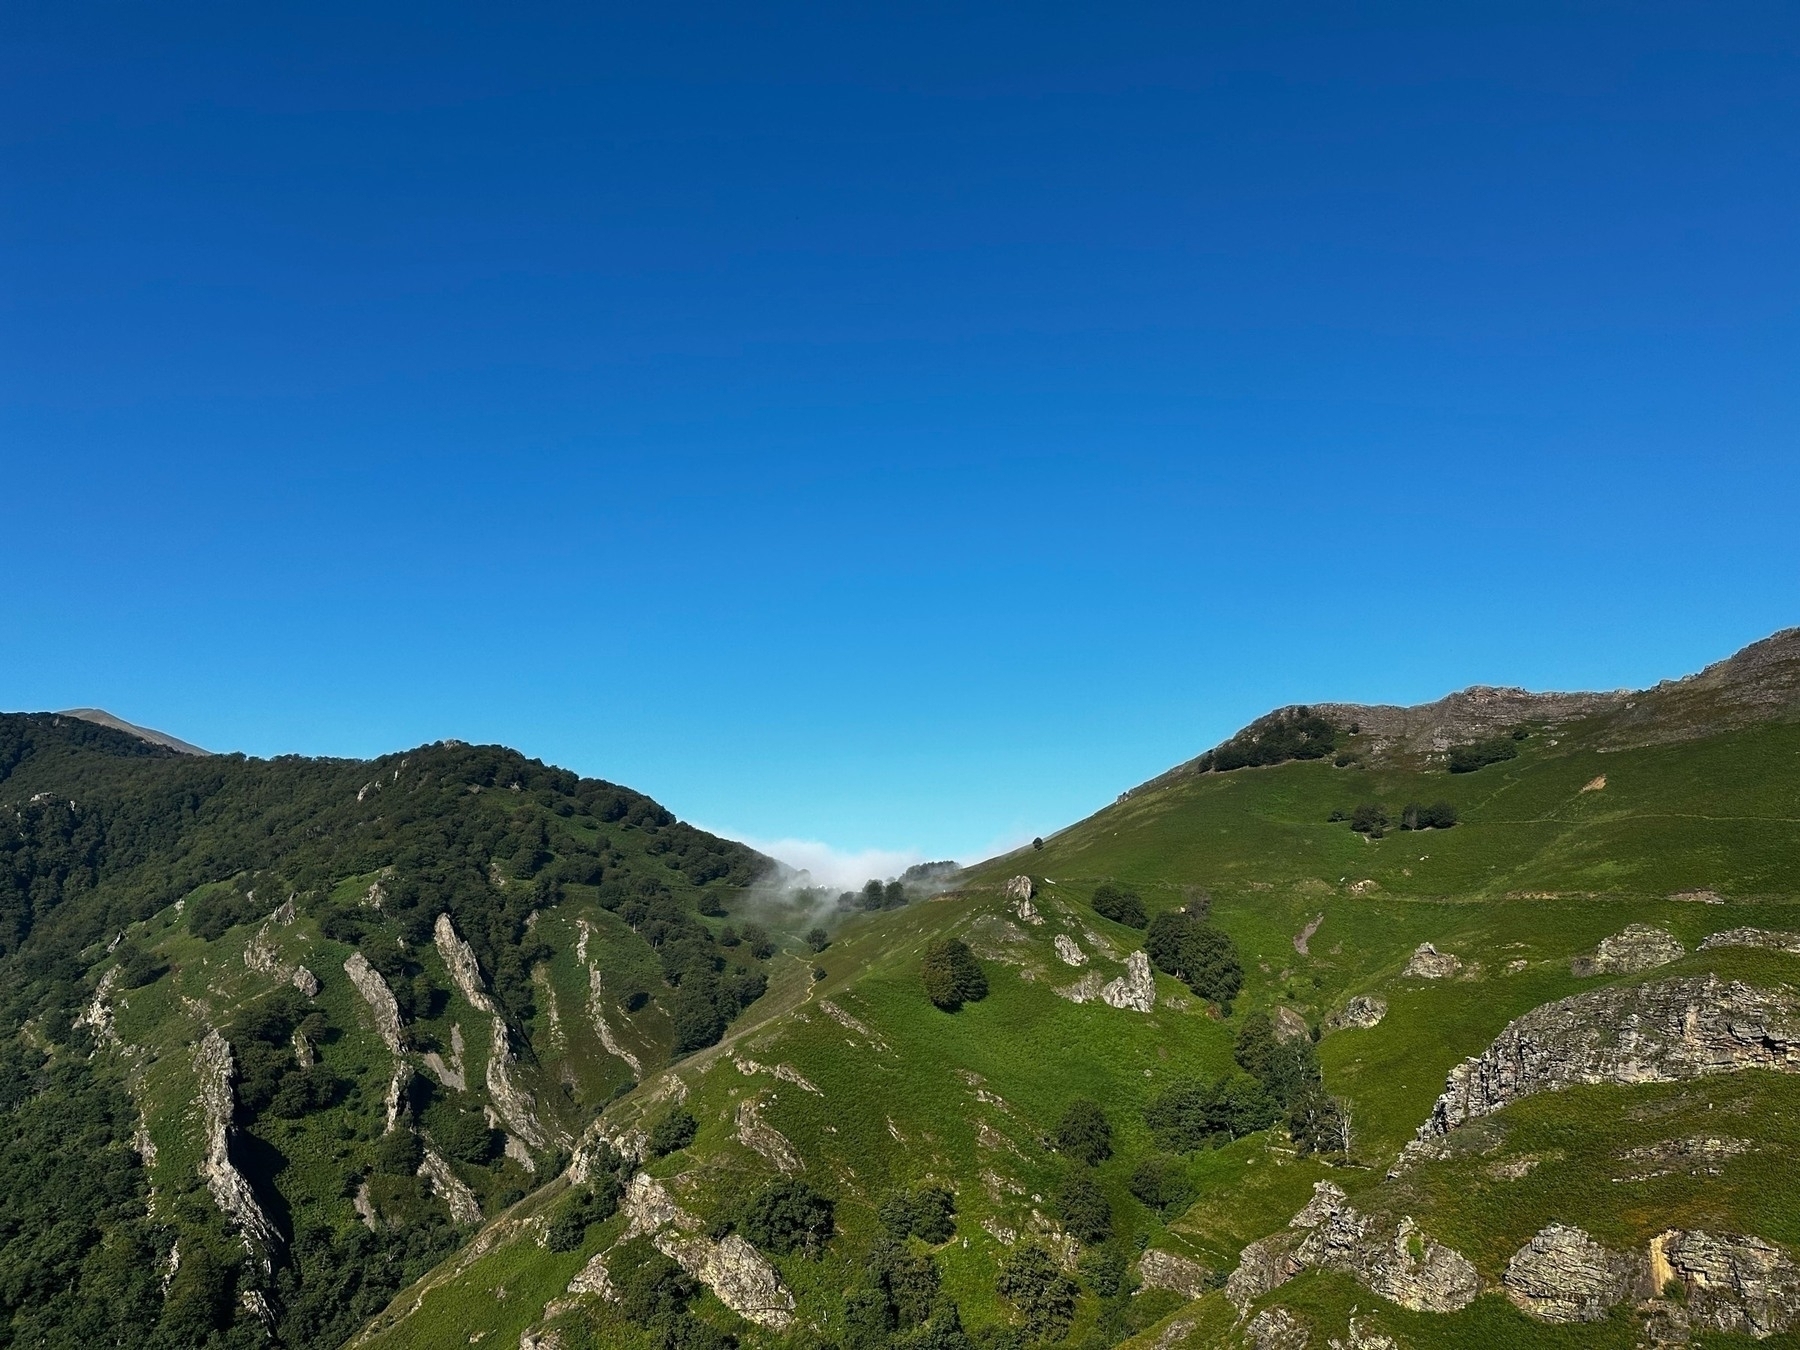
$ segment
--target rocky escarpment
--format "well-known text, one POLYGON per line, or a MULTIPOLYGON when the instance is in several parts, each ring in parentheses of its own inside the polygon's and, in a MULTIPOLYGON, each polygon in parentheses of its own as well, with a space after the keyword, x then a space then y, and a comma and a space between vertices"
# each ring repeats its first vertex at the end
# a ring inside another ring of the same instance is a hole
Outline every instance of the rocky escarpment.
POLYGON ((376 1031, 390 1051, 397 1056, 403 1053, 403 1027, 396 999, 380 974, 359 951, 351 954, 344 964, 344 970, 371 1011, 376 1031))
POLYGON ((440 956, 458 990, 473 1007, 491 1016, 499 1012, 486 990, 473 949, 457 934, 449 913, 439 913, 434 926, 434 941, 440 956))
POLYGON ((1789 989, 1768 991, 1708 975, 1584 993, 1540 1007, 1511 1023, 1483 1054, 1454 1067, 1431 1114, 1396 1165, 1396 1172, 1418 1157, 1436 1155, 1440 1142, 1463 1123, 1492 1113, 1524 1097, 1580 1084, 1634 1084, 1677 1081, 1756 1068, 1800 1072, 1800 995, 1789 989))
POLYGON ((1591 955, 1574 958, 1571 973, 1580 976, 1639 973, 1671 963, 1686 955, 1686 947, 1667 930, 1652 925, 1633 922, 1621 931, 1602 940, 1591 955))
MULTIPOLYGON (((747 1241, 733 1232, 717 1242, 703 1233, 700 1220, 677 1205, 660 1182, 641 1172, 630 1178, 622 1204, 629 1221, 626 1237, 648 1234, 654 1246, 711 1290, 728 1307, 756 1325, 778 1331, 787 1329, 794 1321, 795 1300, 767 1260, 747 1241)), ((610 1297, 610 1281, 601 1282, 585 1272, 576 1279, 585 1281, 588 1289, 610 1297)))
POLYGON ((1800 1323, 1800 1268, 1776 1245, 1753 1236, 1674 1230, 1651 1240, 1648 1259, 1653 1286, 1663 1291, 1677 1285, 1682 1295, 1670 1314, 1688 1326, 1750 1335, 1759 1338, 1785 1331, 1800 1323))
POLYGON ((510 1132, 534 1148, 544 1148, 547 1136, 537 1118, 533 1096, 515 1082, 510 1071, 512 1052, 509 1033, 505 1021, 497 1015, 493 1020, 490 1052, 485 1075, 485 1083, 494 1108, 510 1132))
POLYGON ((473 1193, 454 1173, 447 1161, 434 1150, 427 1148, 416 1175, 426 1179, 434 1195, 445 1202, 455 1222, 464 1225, 480 1224, 482 1216, 480 1205, 473 1193))
POLYGON ((1170 1290, 1191 1299, 1200 1297, 1215 1286, 1214 1271, 1200 1263, 1175 1253, 1152 1248, 1143 1252, 1138 1261, 1138 1275, 1143 1288, 1170 1290))
POLYGON ((193 1062, 199 1090, 196 1104, 201 1114, 207 1148, 197 1169, 215 1203, 230 1225, 238 1230, 250 1251, 258 1243, 266 1250, 280 1245, 279 1233, 259 1203, 250 1184, 230 1159, 230 1143, 235 1134, 233 1082, 235 1068, 230 1043, 214 1028, 196 1046, 193 1062))
POLYGON ((1712 950, 1721 948, 1742 947, 1780 951, 1791 954, 1800 954, 1800 932, 1774 931, 1751 927, 1741 927, 1709 935, 1699 945, 1699 950, 1712 950))
POLYGON ((1391 1224, 1351 1208, 1342 1189, 1328 1182, 1317 1182, 1312 1200, 1290 1222, 1290 1230, 1248 1245, 1225 1287, 1226 1298, 1244 1314, 1253 1302, 1307 1268, 1345 1270, 1378 1296, 1416 1311, 1453 1312, 1469 1305, 1481 1291, 1481 1280, 1473 1265, 1463 1255, 1424 1235, 1409 1216, 1391 1224))

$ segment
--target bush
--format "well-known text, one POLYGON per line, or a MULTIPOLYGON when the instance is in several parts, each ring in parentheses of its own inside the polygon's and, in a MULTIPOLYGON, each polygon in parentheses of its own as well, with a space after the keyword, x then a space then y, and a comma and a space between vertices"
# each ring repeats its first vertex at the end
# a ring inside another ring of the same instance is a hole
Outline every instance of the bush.
POLYGON ((1032 1338, 1049 1340, 1060 1338, 1073 1319, 1076 1287, 1063 1273, 1054 1258, 1038 1243, 1028 1242, 1016 1248, 1002 1263, 996 1283, 997 1292, 1022 1314, 1026 1334, 1032 1338))
POLYGON ((589 1226, 604 1222, 617 1212, 621 1191, 618 1179, 612 1172, 604 1172, 591 1185, 574 1188, 553 1210, 546 1234, 547 1248, 554 1252, 572 1251, 581 1246, 589 1226))
POLYGON ((1243 972, 1235 945, 1227 934, 1185 910, 1160 913, 1149 925, 1145 941, 1145 951, 1156 968, 1184 981, 1195 994, 1218 1004, 1229 1013, 1231 1001, 1242 988, 1243 972))
POLYGON ((1141 900, 1135 893, 1122 890, 1108 883, 1097 888, 1091 900, 1092 909, 1101 916, 1131 928, 1143 929, 1148 921, 1145 909, 1141 900))
POLYGON ((927 949, 921 967, 922 980, 928 997, 940 1009, 955 1012, 965 1003, 978 1001, 986 996, 988 989, 985 975, 967 945, 956 938, 933 943, 927 949))
POLYGON ((1067 1108, 1054 1133, 1054 1143, 1058 1150, 1091 1166, 1111 1156, 1111 1126, 1099 1105, 1089 1099, 1077 1099, 1067 1108))
POLYGON ((1450 828, 1458 823, 1457 809, 1449 802, 1439 801, 1426 805, 1410 802, 1402 812, 1400 827, 1405 830, 1435 829, 1450 828))
POLYGON ((829 944, 829 938, 825 930, 821 927, 814 927, 806 934, 805 941, 809 949, 815 953, 822 952, 829 944))
POLYGON ((372 1150, 373 1165, 376 1172, 391 1176, 410 1176, 415 1174, 423 1160, 423 1149, 419 1140, 411 1131, 397 1128, 386 1133, 377 1140, 372 1150))
POLYGON ((1358 805, 1352 811, 1349 818, 1351 830, 1379 839, 1383 836, 1390 822, 1389 816, 1383 806, 1375 801, 1358 805))
POLYGON ((1271 765, 1294 759, 1319 759, 1330 755, 1336 747, 1336 732, 1329 722, 1305 706, 1281 710, 1257 720, 1235 736, 1201 757, 1197 765, 1200 770, 1224 772, 1244 767, 1271 765))
POLYGON ((1491 764, 1513 759, 1517 756, 1518 751, 1514 736, 1499 737, 1452 748, 1449 753, 1448 766, 1450 773, 1457 774, 1473 772, 1491 764))
POLYGON ((955 1233, 955 1201, 953 1192, 944 1187, 928 1186, 915 1191, 899 1190, 890 1195, 879 1208, 878 1217, 890 1237, 897 1241, 912 1235, 933 1246, 949 1240, 955 1233))
POLYGON ((1316 1050, 1310 1039, 1282 1041, 1275 1035, 1271 1019, 1264 1012, 1249 1014, 1241 1027, 1234 1044, 1234 1057, 1239 1066, 1259 1081, 1278 1108, 1285 1110, 1299 1097, 1317 1085, 1321 1079, 1316 1050))
POLYGON ((646 1143, 647 1151, 654 1157, 662 1157, 691 1145, 697 1134, 697 1119, 683 1106, 673 1106, 658 1119, 649 1131, 646 1143))
POLYGON ((1145 1123, 1161 1148, 1171 1153, 1188 1153, 1270 1127, 1280 1115, 1279 1109, 1259 1081, 1239 1071, 1209 1083, 1198 1079, 1178 1080, 1155 1097, 1144 1109, 1145 1123))
POLYGON ((648 1237, 642 1236, 617 1245, 607 1265, 622 1311, 637 1325, 647 1325, 654 1320, 679 1318, 689 1303, 700 1291, 700 1287, 678 1264, 655 1249, 648 1237))
POLYGON ((760 1249, 784 1255, 798 1251, 817 1259, 832 1235, 834 1226, 834 1202, 802 1179, 784 1179, 771 1182, 749 1200, 742 1211, 738 1225, 746 1239, 760 1249))
POLYGON ((1089 1287, 1096 1296, 1105 1299, 1115 1298, 1128 1288, 1128 1262, 1125 1254, 1111 1243, 1089 1249, 1081 1255, 1078 1266, 1089 1287))
POLYGON ((1127 1183, 1131 1194, 1147 1207, 1157 1212, 1166 1219, 1172 1217, 1192 1199, 1194 1193, 1185 1167, 1179 1159, 1157 1153, 1142 1160, 1132 1172, 1127 1183))
POLYGON ((1055 1204, 1066 1229, 1081 1241, 1091 1245, 1102 1241, 1111 1233, 1112 1215, 1110 1203, 1102 1190, 1088 1173, 1077 1171, 1067 1176, 1056 1193, 1055 1204))

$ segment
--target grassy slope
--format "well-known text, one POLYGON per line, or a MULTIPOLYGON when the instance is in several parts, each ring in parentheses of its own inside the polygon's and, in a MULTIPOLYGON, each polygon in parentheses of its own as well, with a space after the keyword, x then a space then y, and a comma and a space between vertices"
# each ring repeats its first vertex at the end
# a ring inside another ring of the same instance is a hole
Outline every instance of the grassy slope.
MULTIPOLYGON (((1281 1227, 1327 1170, 1262 1136, 1194 1160, 1202 1198, 1166 1228, 1125 1193, 1123 1178, 1149 1147, 1138 1111, 1171 1077, 1223 1068, 1233 1032, 1159 977, 1163 1002, 1150 1017, 1058 999, 1050 987, 1075 977, 1050 951, 1050 934, 1064 930, 1092 952, 1096 932, 1122 957, 1137 936, 1095 917, 1084 902, 1102 880, 1137 888, 1154 912, 1202 886, 1243 952, 1249 978, 1239 1011, 1285 1002, 1316 1023, 1355 992, 1379 993, 1392 1009, 1378 1028, 1329 1034, 1320 1047, 1329 1086, 1352 1103, 1365 1169, 1328 1173, 1370 1204, 1403 1204, 1495 1278, 1513 1249, 1552 1216, 1625 1243, 1689 1218, 1792 1241, 1800 1193, 1779 1162, 1792 1083, 1756 1075, 1677 1092, 1690 1115, 1749 1097, 1769 1148, 1733 1163, 1723 1186, 1678 1179, 1619 1190, 1602 1160, 1675 1127, 1622 1114, 1659 1089, 1595 1089, 1509 1111, 1522 1142, 1561 1155, 1518 1183, 1476 1182, 1473 1162, 1433 1165, 1396 1197, 1380 1189, 1381 1171, 1428 1112, 1448 1069, 1528 1009, 1596 983, 1571 975, 1569 960, 1632 920, 1665 923, 1686 942, 1738 923, 1800 928, 1791 900, 1800 871, 1800 726, 1772 725, 1702 741, 1601 753, 1595 727, 1534 734, 1518 759, 1459 777, 1409 766, 1337 769, 1320 761, 1186 779, 1132 796, 1031 851, 994 862, 957 896, 849 924, 821 960, 828 976, 797 1009, 746 1035, 740 1054, 797 1068, 823 1095, 737 1070, 725 1056, 677 1067, 703 1129, 695 1148, 664 1163, 686 1205, 709 1216, 773 1169, 732 1137, 736 1105, 751 1094, 805 1159, 809 1178, 838 1197, 842 1234, 826 1262, 780 1261, 807 1318, 829 1337, 838 1332, 838 1298, 873 1230, 872 1208, 892 1185, 937 1178, 959 1192, 959 1236, 938 1258, 970 1326, 1005 1317, 992 1292, 998 1229, 1032 1230, 1064 1164, 1040 1142, 1073 1096, 1105 1102, 1119 1135, 1117 1156, 1100 1169, 1127 1241, 1147 1240, 1228 1271, 1245 1242, 1281 1227), (917 988, 917 955, 930 938, 957 932, 990 957, 991 998, 952 1017, 929 1007, 917 988), (1442 798, 1461 809, 1459 827, 1368 841, 1325 819, 1335 808, 1442 798), (1046 924, 1009 941, 996 883, 1022 869, 1040 878, 1046 924), (1399 977, 1410 951, 1427 939, 1468 962, 1468 978, 1433 984, 1399 977), (1703 887, 1731 898, 1727 908, 1667 899, 1703 887), (827 997, 871 1030, 871 1040, 823 1014, 827 997), (1322 914, 1307 956, 1295 951, 1293 935, 1322 914)), ((531 1309, 494 1302, 495 1270, 522 1258, 506 1244, 433 1292, 440 1313, 389 1323, 381 1345, 448 1346, 501 1314, 509 1337, 532 1324, 531 1309)), ((1378 1316, 1410 1344, 1605 1344, 1612 1331, 1541 1329, 1492 1297, 1456 1318, 1416 1317, 1382 1305, 1378 1316)), ((1307 1276, 1278 1295, 1343 1335, 1350 1305, 1379 1302, 1341 1278, 1307 1276)), ((1800 958, 1711 952, 1674 968, 1739 973, 1762 982, 1792 978, 1800 958)), ((546 1264, 546 1290, 612 1237, 597 1229, 581 1253, 546 1264)), ((1201 1303, 1195 1344, 1226 1335, 1215 1295, 1201 1303)), ((633 1343, 598 1313, 601 1344, 633 1343)), ((1170 1308, 1161 1294, 1141 1296, 1144 1319, 1170 1308)), ((612 1108, 618 1124, 642 1110, 635 1096, 612 1108)))

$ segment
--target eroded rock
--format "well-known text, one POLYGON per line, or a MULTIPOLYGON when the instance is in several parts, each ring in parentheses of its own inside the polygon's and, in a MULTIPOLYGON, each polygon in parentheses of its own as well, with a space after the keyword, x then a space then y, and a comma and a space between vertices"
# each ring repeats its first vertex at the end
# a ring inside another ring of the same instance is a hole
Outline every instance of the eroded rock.
POLYGON ((1245 1331, 1258 1350, 1305 1350, 1310 1338, 1308 1326, 1287 1308, 1275 1306, 1260 1311, 1249 1323, 1245 1331))
POLYGON ((1144 1288, 1171 1290, 1191 1299, 1200 1297, 1215 1286, 1215 1276, 1211 1269, 1189 1258, 1168 1251, 1149 1249, 1142 1253, 1138 1262, 1139 1278, 1144 1288))
POLYGON ((1126 974, 1107 983, 1100 991, 1100 999, 1110 1007, 1147 1013, 1153 1010, 1156 1000, 1155 982, 1147 954, 1141 950, 1131 952, 1126 961, 1126 974))
POLYGON ((1780 951, 1791 954, 1800 954, 1800 932, 1775 931, 1751 927, 1741 927, 1708 935, 1699 945, 1700 951, 1732 947, 1747 947, 1780 951))
POLYGON ((1483 1054, 1454 1067, 1432 1112, 1396 1165, 1397 1172, 1417 1158, 1437 1155, 1439 1141, 1461 1125, 1494 1112, 1526 1096, 1580 1084, 1673 1082, 1755 1068, 1800 1072, 1800 995, 1789 989, 1768 991, 1709 975, 1591 991, 1547 1004, 1513 1021, 1483 1054))
POLYGON ((1501 1282, 1508 1297, 1525 1312, 1541 1320, 1556 1323, 1592 1322, 1605 1320, 1611 1308, 1624 1301, 1648 1282, 1645 1262, 1603 1247, 1580 1228, 1554 1223, 1545 1227, 1512 1257, 1501 1282))
POLYGON ((361 952, 357 950, 345 961, 344 968, 352 983, 371 1010, 376 1031, 390 1051, 397 1056, 403 1053, 403 1026, 395 998, 380 973, 373 968, 361 952))
POLYGON ((803 1160, 787 1138, 761 1118, 759 1101, 753 1097, 740 1102, 736 1115, 736 1135, 740 1143, 761 1155, 785 1174, 794 1174, 805 1170, 803 1160))
POLYGON ((1276 1006, 1270 1014, 1274 1033, 1279 1041, 1286 1042, 1309 1039, 1311 1034, 1310 1029, 1304 1018, 1290 1006, 1283 1004, 1276 1006))
POLYGON ((697 1231, 701 1222, 676 1204, 661 1183, 643 1173, 634 1174, 627 1186, 623 1205, 629 1220, 628 1236, 649 1234, 654 1245, 712 1291, 727 1306, 751 1322, 775 1330, 784 1330, 793 1324, 794 1298, 764 1257, 748 1242, 733 1232, 717 1243, 697 1231))
POLYGON ((597 1034, 607 1052, 624 1061, 631 1069, 635 1078, 641 1079, 643 1075, 642 1065, 637 1056, 619 1042, 603 1011, 602 977, 597 967, 589 965, 590 986, 589 1013, 597 1034))
POLYGON ((1633 923, 1621 931, 1602 940, 1591 955, 1574 958, 1571 971, 1578 976, 1638 973, 1672 963, 1686 955, 1686 947, 1667 930, 1649 924, 1633 923))
POLYGON ((1053 940, 1053 946, 1058 956, 1065 964, 1079 968, 1087 963, 1087 956, 1076 942, 1066 934, 1058 933, 1053 940))
POLYGON ((201 1113, 207 1148, 197 1169, 222 1216, 241 1233, 248 1250, 253 1242, 267 1249, 277 1247, 281 1241, 277 1230, 261 1207, 247 1179, 236 1168, 230 1157, 230 1143, 235 1134, 233 1091, 234 1063, 229 1042, 214 1028, 196 1046, 193 1063, 198 1083, 197 1105, 201 1113))
POLYGON ((503 1019, 495 1015, 492 1024, 491 1047, 485 1075, 485 1083, 494 1108, 505 1122, 508 1129, 534 1148, 544 1148, 546 1136, 535 1115, 535 1103, 530 1093, 514 1082, 510 1070, 512 1055, 509 1032, 503 1019))
POLYGON ((439 954, 459 991, 470 1004, 478 1010, 491 1015, 497 1014, 497 1009, 487 992, 472 947, 457 934, 449 913, 440 913, 434 924, 434 941, 439 954))
POLYGON ((1424 979, 1441 979, 1453 977, 1463 967, 1460 958, 1448 953, 1440 952, 1431 942, 1424 942, 1416 948, 1403 972, 1403 976, 1424 979))
POLYGON ((1781 1248, 1760 1238, 1744 1235, 1674 1230, 1652 1239, 1648 1254, 1654 1286, 1664 1290, 1677 1281, 1683 1290, 1686 1318, 1693 1324, 1722 1331, 1742 1333, 1761 1338, 1789 1329, 1800 1320, 1800 1271, 1781 1248))
POLYGON ((475 1225, 481 1223, 482 1215, 479 1203, 471 1190, 455 1176, 447 1161, 434 1150, 427 1148, 417 1174, 427 1180, 434 1195, 445 1202, 455 1222, 464 1225, 475 1225))
POLYGON ((1344 1007, 1331 1015, 1325 1025, 1327 1030, 1340 1030, 1350 1028, 1368 1029, 1378 1025, 1385 1016, 1389 1007, 1383 999, 1368 995, 1356 995, 1349 1000, 1344 1007))

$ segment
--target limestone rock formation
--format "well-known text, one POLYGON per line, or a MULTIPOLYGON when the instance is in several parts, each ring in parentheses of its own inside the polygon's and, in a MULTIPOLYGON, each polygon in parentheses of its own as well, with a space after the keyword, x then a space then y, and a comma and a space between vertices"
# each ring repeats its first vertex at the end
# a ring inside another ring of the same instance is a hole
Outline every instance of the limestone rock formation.
POLYGON ((530 1093, 515 1083, 510 1072, 512 1053, 509 1034, 504 1019, 495 1016, 492 1023, 491 1047, 485 1075, 485 1083, 493 1106, 511 1133, 516 1134, 533 1148, 545 1148, 546 1136, 535 1115, 535 1103, 530 1093))
POLYGON ((1380 998, 1368 995, 1357 995, 1349 999, 1345 1006, 1327 1018, 1325 1025, 1327 1030, 1340 1030, 1348 1028, 1371 1028, 1379 1024, 1388 1010, 1386 1002, 1380 998))
POLYGON ((1053 940, 1053 946, 1058 956, 1065 964, 1076 967, 1084 966, 1088 959, 1086 954, 1074 940, 1065 934, 1057 933, 1053 940))
POLYGON ((1459 958, 1451 954, 1439 952, 1431 942, 1424 942, 1415 950, 1402 974, 1406 977, 1429 979, 1440 979, 1452 977, 1461 969, 1462 963, 1459 958))
POLYGON ((1647 1282, 1647 1269, 1643 1261, 1606 1249, 1579 1228, 1552 1223, 1544 1228, 1513 1256, 1501 1281, 1505 1292, 1518 1307, 1541 1320, 1558 1323, 1605 1321, 1609 1309, 1624 1301, 1647 1282))
POLYGON ((467 1089, 465 1062, 465 1047, 460 1024, 452 1026, 451 1038, 452 1052, 447 1062, 438 1051, 427 1052, 422 1058, 424 1064, 442 1084, 459 1092, 467 1089))
POLYGON ((1349 1206, 1344 1191, 1330 1182, 1315 1182, 1313 1199, 1290 1222, 1290 1231, 1259 1240, 1246 1248, 1225 1287, 1226 1296, 1243 1314, 1253 1301, 1305 1269, 1322 1268, 1346 1271, 1378 1296, 1416 1311, 1453 1312, 1467 1306, 1481 1291, 1480 1277, 1466 1257, 1424 1235, 1409 1216, 1390 1226, 1349 1206))
POLYGON ((1054 993, 1058 996, 1079 1004, 1095 1001, 1100 999, 1106 984, 1098 973, 1089 969, 1074 984, 1052 988, 1054 993))
POLYGON ((1709 935, 1699 945, 1699 950, 1710 950, 1729 947, 1746 947, 1767 949, 1800 955, 1800 933, 1768 930, 1751 927, 1741 927, 1709 935))
POLYGON ((1107 1005, 1115 1008, 1147 1013, 1154 1009, 1156 998, 1155 984, 1148 956, 1143 950, 1137 950, 1128 955, 1126 974, 1107 983, 1100 991, 1100 997, 1107 1005))
POLYGON ((619 1042, 602 1009, 602 978, 597 967, 589 965, 590 988, 589 1013, 599 1038, 607 1052, 624 1061, 631 1069, 634 1076, 641 1079, 643 1074, 642 1064, 637 1056, 619 1042))
POLYGON ((254 1241, 267 1249, 279 1245, 279 1233, 261 1207, 247 1179, 236 1168, 230 1157, 230 1142, 235 1134, 233 1088, 234 1064, 230 1045, 215 1028, 200 1041, 194 1053, 194 1067, 199 1087, 197 1105, 201 1113, 207 1148, 197 1168, 220 1212, 241 1234, 248 1249, 254 1241))
POLYGON ((1672 963, 1686 955, 1686 947, 1668 931, 1653 925, 1633 923, 1621 931, 1602 940, 1591 955, 1574 958, 1571 971, 1578 976, 1638 973, 1672 963))
POLYGON ((1444 1092, 1395 1167, 1399 1170, 1416 1157, 1435 1155, 1439 1141, 1466 1122, 1491 1114, 1524 1097, 1577 1084, 1670 1082, 1755 1068, 1800 1072, 1800 995, 1788 988, 1768 991, 1709 975, 1591 991, 1539 1007, 1512 1022, 1481 1056, 1470 1058, 1450 1071, 1444 1092))
POLYGON ((480 1224, 482 1215, 479 1203, 471 1190, 456 1176, 445 1159, 434 1150, 428 1148, 416 1174, 426 1179, 435 1195, 446 1203, 455 1222, 464 1225, 480 1224))
POLYGON ((382 975, 372 967, 361 952, 357 950, 345 961, 344 968, 352 983, 371 1009, 376 1031, 391 1052, 396 1055, 403 1053, 402 1025, 397 1004, 382 975))
POLYGON ((1684 1312, 1690 1323, 1724 1332, 1737 1332, 1761 1338, 1792 1328, 1800 1319, 1800 1268, 1776 1245, 1752 1236, 1674 1230, 1651 1240, 1649 1254, 1652 1282, 1661 1290, 1678 1281, 1684 1293, 1684 1312))
POLYGON ((1310 1038, 1310 1029, 1304 1018, 1290 1006, 1283 1004, 1276 1006, 1270 1015, 1275 1035, 1279 1041, 1286 1042, 1310 1038))
POLYGON ((627 1236, 650 1235, 654 1246, 709 1288, 731 1309, 757 1325, 779 1331, 793 1325, 795 1300, 772 1267, 751 1244, 733 1232, 717 1243, 700 1232, 701 1224, 697 1217, 678 1207, 660 1182, 641 1172, 630 1178, 622 1204, 629 1221, 627 1236))
POLYGON ((1176 1253, 1149 1248, 1141 1254, 1138 1263, 1139 1280, 1144 1288, 1171 1290, 1191 1299, 1200 1297, 1214 1286, 1214 1273, 1208 1267, 1176 1253))
POLYGON ((805 1170, 803 1160, 787 1138, 761 1118, 759 1100, 751 1096, 740 1103, 736 1115, 736 1135, 740 1143, 761 1155, 785 1174, 794 1174, 805 1170))
POLYGON ((1035 894, 1035 884, 1029 875, 1017 875, 1004 882, 1002 889, 1002 897, 1010 902, 1030 902, 1035 894))
POLYGON ((440 913, 434 924, 434 941, 440 956, 458 989, 469 1003, 480 1011, 494 1015, 498 1010, 486 991, 473 950, 457 933, 449 913, 440 913))
POLYGON ((1245 1330, 1257 1350, 1305 1350, 1310 1338, 1309 1328, 1294 1313, 1284 1307, 1274 1306, 1260 1311, 1245 1330))

